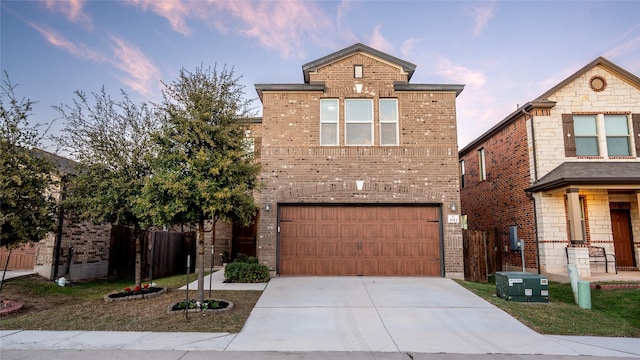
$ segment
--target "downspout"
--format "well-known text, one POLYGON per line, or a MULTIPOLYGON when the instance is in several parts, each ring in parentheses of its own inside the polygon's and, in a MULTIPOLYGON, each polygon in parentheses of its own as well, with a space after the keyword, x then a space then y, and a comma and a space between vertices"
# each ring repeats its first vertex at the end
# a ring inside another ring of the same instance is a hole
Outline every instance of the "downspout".
MULTIPOLYGON (((64 208, 62 204, 60 204, 59 209, 57 225, 57 229, 54 248, 54 269, 53 276, 54 278, 58 276, 58 270, 60 258, 61 246, 63 232, 64 212, 64 208)), ((65 200, 66 194, 66 190, 67 180, 66 176, 62 176, 61 181, 61 188, 60 203, 65 200)))
MULTIPOLYGON (((532 146, 533 158, 532 156, 534 174, 532 183, 535 183, 538 179, 536 148, 535 130, 534 123, 534 118, 533 114, 527 111, 522 107, 522 112, 530 117, 531 123, 531 130, 532 146)), ((527 194, 533 202, 534 228, 535 239, 536 247, 536 258, 538 274, 541 274, 540 263, 540 252, 538 232, 537 213, 537 209, 536 202, 535 198, 532 193, 528 192, 527 194)))

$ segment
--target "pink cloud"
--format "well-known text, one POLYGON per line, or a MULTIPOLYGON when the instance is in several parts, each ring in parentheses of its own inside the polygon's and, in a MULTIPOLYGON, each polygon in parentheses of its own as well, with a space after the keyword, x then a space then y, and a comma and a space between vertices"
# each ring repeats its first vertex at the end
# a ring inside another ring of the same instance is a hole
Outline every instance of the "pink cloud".
POLYGON ((139 49, 132 46, 123 40, 112 36, 112 49, 114 53, 114 58, 110 60, 111 64, 126 74, 126 77, 121 77, 120 80, 135 91, 146 96, 153 93, 160 79, 160 72, 153 64, 139 49))
POLYGON ((88 59, 95 61, 101 62, 106 60, 102 56, 81 43, 77 44, 67 39, 53 30, 32 23, 28 23, 37 31, 52 45, 65 51, 77 57, 88 59))
POLYGON ((455 83, 464 84, 470 87, 480 88, 486 83, 486 77, 482 72, 476 71, 454 63, 447 59, 441 59, 437 65, 438 73, 455 83))
POLYGON ((61 13, 70 21, 74 23, 78 23, 85 24, 88 28, 92 29, 92 20, 83 10, 84 5, 86 1, 84 0, 67 0, 63 1, 57 0, 45 0, 45 6, 49 9, 53 11, 61 13))
POLYGON ((123 40, 115 37, 111 37, 112 43, 113 57, 107 56, 93 50, 81 43, 75 43, 71 41, 54 31, 32 23, 29 24, 37 31, 52 45, 76 57, 90 60, 99 63, 107 63, 121 71, 126 75, 119 79, 127 86, 139 93, 145 95, 149 95, 153 93, 160 78, 159 71, 147 57, 138 49, 130 45, 123 40))
POLYGON ((378 24, 374 29, 372 34, 368 41, 368 45, 378 50, 385 52, 392 52, 394 49, 393 45, 383 36, 381 32, 382 26, 378 24))
POLYGON ((474 36, 478 37, 485 27, 494 15, 494 8, 495 6, 493 2, 490 2, 487 6, 482 8, 473 6, 468 8, 468 10, 473 18, 475 22, 474 31, 474 36))
POLYGON ((200 7, 201 2, 197 1, 190 2, 186 2, 182 0, 166 0, 162 1, 154 0, 128 0, 128 3, 134 6, 139 7, 146 11, 150 11, 158 15, 167 19, 174 30, 186 36, 191 34, 191 30, 187 23, 187 18, 192 17, 198 17, 201 12, 197 11, 196 7, 200 7))
POLYGON ((402 43, 401 48, 401 53, 403 57, 407 58, 411 58, 415 47, 417 44, 421 42, 421 40, 419 39, 412 38, 407 40, 406 40, 402 43))
POLYGON ((301 50, 305 39, 321 44, 326 38, 324 33, 331 29, 333 23, 316 3, 291 0, 269 1, 255 1, 239 0, 235 1, 217 0, 188 1, 182 0, 156 1, 152 0, 128 0, 129 4, 155 13, 167 19, 174 30, 187 36, 192 32, 188 22, 195 20, 203 22, 221 32, 236 32, 246 37, 256 39, 263 47, 278 50, 284 58, 305 56, 301 50))

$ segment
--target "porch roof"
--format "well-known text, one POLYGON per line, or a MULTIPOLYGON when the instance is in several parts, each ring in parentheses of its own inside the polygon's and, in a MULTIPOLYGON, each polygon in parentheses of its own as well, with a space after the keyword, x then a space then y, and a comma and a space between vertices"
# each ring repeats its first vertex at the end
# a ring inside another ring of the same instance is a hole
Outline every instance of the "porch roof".
POLYGON ((635 185, 635 187, 640 188, 640 162, 621 162, 602 161, 598 162, 564 162, 526 189, 527 192, 538 192, 573 185, 603 185, 607 186, 618 185, 635 185))

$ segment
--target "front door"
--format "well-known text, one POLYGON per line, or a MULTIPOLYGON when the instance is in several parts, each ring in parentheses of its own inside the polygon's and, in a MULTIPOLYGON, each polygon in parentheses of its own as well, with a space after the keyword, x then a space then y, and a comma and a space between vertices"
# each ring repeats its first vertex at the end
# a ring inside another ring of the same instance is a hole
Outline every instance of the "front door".
POLYGON ((258 212, 250 225, 246 226, 233 225, 232 246, 231 256, 234 260, 238 254, 250 256, 256 256, 256 248, 257 226, 259 216, 259 212, 258 212))
POLYGON ((617 264, 619 266, 635 267, 635 260, 633 252, 630 225, 630 215, 629 210, 612 209, 611 212, 612 230, 614 243, 614 247, 617 264))

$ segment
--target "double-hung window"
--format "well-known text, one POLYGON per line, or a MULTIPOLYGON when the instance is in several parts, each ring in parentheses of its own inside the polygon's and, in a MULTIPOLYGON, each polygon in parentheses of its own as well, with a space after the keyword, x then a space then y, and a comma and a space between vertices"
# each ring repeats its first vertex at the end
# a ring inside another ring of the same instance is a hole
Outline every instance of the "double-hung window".
POLYGON ((345 99, 345 145, 350 146, 368 146, 373 145, 373 99, 345 99))
POLYGON ((604 115, 604 121, 608 156, 630 156, 629 133, 628 119, 626 115, 604 115))
POLYGON ((380 99, 379 105, 380 123, 380 145, 385 146, 389 146, 398 145, 398 106, 397 99, 380 99))
POLYGON ((573 123, 575 139, 576 155, 579 156, 599 156, 598 139, 596 120, 596 115, 573 115, 573 123))
POLYGON ((320 144, 326 146, 334 146, 338 145, 339 133, 339 104, 338 99, 320 99, 320 144))

